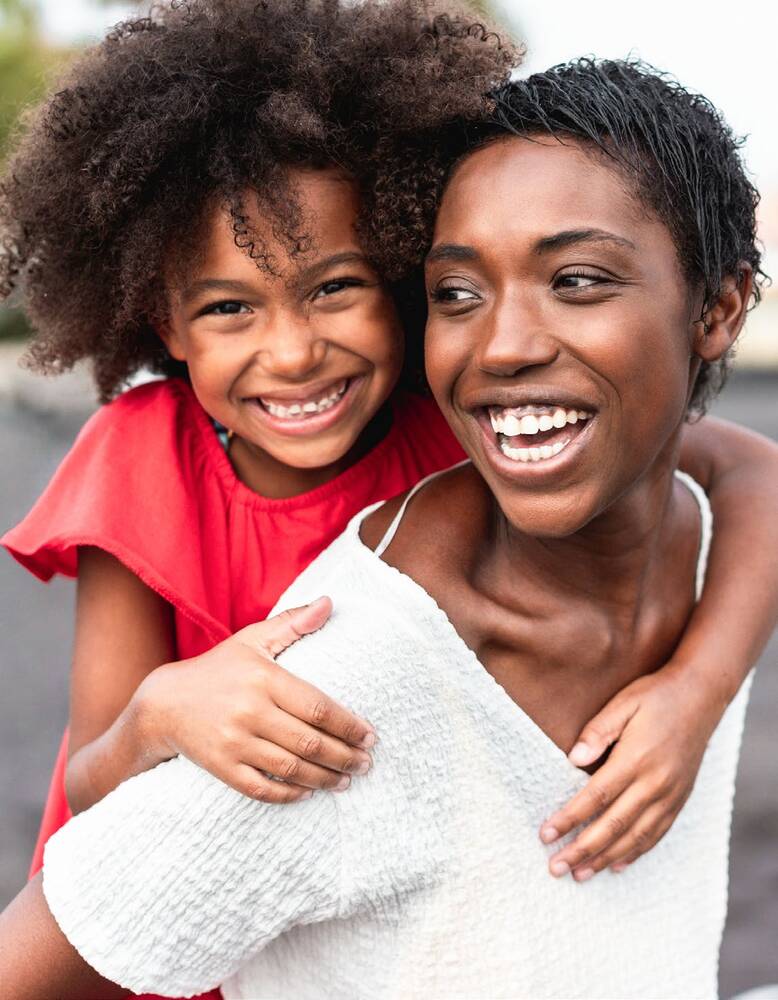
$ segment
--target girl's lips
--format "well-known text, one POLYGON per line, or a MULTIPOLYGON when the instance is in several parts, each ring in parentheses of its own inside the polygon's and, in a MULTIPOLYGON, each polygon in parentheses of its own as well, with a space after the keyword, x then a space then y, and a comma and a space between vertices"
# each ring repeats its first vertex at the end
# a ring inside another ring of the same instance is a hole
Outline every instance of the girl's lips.
POLYGON ((483 451, 487 460, 494 470, 501 478, 531 484, 540 483, 558 476, 577 459, 581 450, 586 444, 591 436, 591 429, 597 419, 596 413, 584 421, 566 429, 565 436, 569 433, 570 439, 558 454, 538 461, 522 461, 506 456, 501 449, 487 410, 483 409, 477 413, 476 418, 484 445, 483 451))
POLYGON ((327 430, 344 417, 353 404, 355 397, 366 381, 366 376, 362 375, 349 379, 346 390, 337 402, 323 412, 310 414, 295 418, 281 417, 272 415, 257 397, 246 400, 254 417, 260 421, 264 427, 281 436, 288 437, 312 436, 327 430))

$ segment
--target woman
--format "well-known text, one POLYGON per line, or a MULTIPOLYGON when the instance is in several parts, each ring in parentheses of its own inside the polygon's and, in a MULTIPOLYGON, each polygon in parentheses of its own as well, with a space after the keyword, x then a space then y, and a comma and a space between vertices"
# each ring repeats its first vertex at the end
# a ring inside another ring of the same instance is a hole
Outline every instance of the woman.
MULTIPOLYGON (((248 801, 181 758, 131 780, 61 831, 47 848, 44 882, 47 903, 72 945, 103 974, 129 988, 185 994, 223 982, 224 997, 415 996, 712 996, 716 990, 717 951, 725 913, 728 827, 746 687, 737 695, 711 740, 693 794, 671 832, 641 865, 586 887, 544 877, 536 828, 550 805, 561 804, 587 780, 564 756, 588 714, 623 685, 656 669, 673 649, 701 588, 711 529, 709 508, 698 486, 675 473, 681 428, 689 410, 700 406, 740 329, 760 271, 754 238, 753 195, 730 135, 710 106, 637 65, 583 62, 511 85, 500 98, 498 123, 436 151, 450 170, 427 260, 427 372, 437 403, 471 459, 400 500, 364 511, 291 587, 278 607, 289 608, 328 592, 336 612, 323 630, 285 652, 284 665, 336 694, 377 726, 374 769, 344 797, 318 795, 283 810, 248 801), (705 184, 696 183, 698 140, 705 136, 705 184)), ((87 973, 40 908, 39 938, 67 965, 56 989, 87 973)), ((10 951, 25 914, 7 917, 3 945, 10 951)))

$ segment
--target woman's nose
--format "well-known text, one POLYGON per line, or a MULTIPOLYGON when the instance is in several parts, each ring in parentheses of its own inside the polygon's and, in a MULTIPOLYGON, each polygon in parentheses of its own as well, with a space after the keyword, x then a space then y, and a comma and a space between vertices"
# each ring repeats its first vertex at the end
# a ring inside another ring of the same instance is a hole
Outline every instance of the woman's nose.
POLYGON ((283 378, 294 379, 303 378, 318 368, 324 360, 327 348, 326 341, 318 335, 305 316, 291 316, 285 313, 274 316, 270 325, 263 330, 258 353, 260 361, 267 372, 283 378))
POLYGON ((546 329, 536 310, 518 308, 514 305, 498 305, 494 309, 488 325, 474 352, 476 363, 481 370, 498 376, 510 376, 530 367, 547 365, 554 361, 559 352, 558 342, 550 331, 546 329))

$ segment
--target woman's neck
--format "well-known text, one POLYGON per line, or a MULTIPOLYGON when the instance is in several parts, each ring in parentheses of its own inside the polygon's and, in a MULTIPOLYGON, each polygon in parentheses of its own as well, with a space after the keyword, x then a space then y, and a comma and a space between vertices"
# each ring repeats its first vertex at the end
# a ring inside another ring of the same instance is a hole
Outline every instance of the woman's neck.
POLYGON ((511 604, 512 591, 519 599, 528 586, 537 591, 579 597, 613 609, 632 610, 636 614, 652 580, 666 574, 655 572, 658 564, 672 571, 667 564, 679 523, 677 515, 678 495, 674 488, 677 447, 673 443, 654 463, 641 479, 605 511, 572 535, 560 538, 533 537, 517 530, 508 522, 490 494, 487 501, 491 508, 491 529, 487 544, 481 548, 476 573, 478 578, 489 582, 489 589, 498 591, 502 600, 511 604))

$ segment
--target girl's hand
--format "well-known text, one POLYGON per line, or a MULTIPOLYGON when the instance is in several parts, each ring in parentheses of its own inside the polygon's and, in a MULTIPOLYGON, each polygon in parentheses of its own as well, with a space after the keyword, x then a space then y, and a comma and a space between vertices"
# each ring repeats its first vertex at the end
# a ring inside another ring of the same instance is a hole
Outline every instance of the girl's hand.
POLYGON ((331 602, 326 597, 307 606, 285 612, 274 618, 247 627, 199 657, 158 667, 143 681, 136 695, 141 728, 153 748, 161 747, 169 758, 180 753, 241 793, 259 801, 282 803, 309 797, 314 789, 346 790, 353 774, 364 774, 372 764, 368 751, 376 742, 373 728, 311 685, 284 670, 273 658, 303 635, 320 629, 331 613, 331 602), (284 781, 271 780, 269 774, 284 781))
POLYGON ((551 874, 560 877, 572 872, 574 880, 584 882, 606 867, 618 873, 654 846, 668 831, 692 790, 707 744, 725 705, 705 704, 702 691, 680 671, 674 674, 668 667, 655 674, 640 678, 618 693, 584 728, 568 757, 575 766, 586 767, 598 760, 609 746, 614 745, 610 756, 583 789, 541 826, 540 839, 549 845, 583 823, 594 821, 548 861, 551 874))

